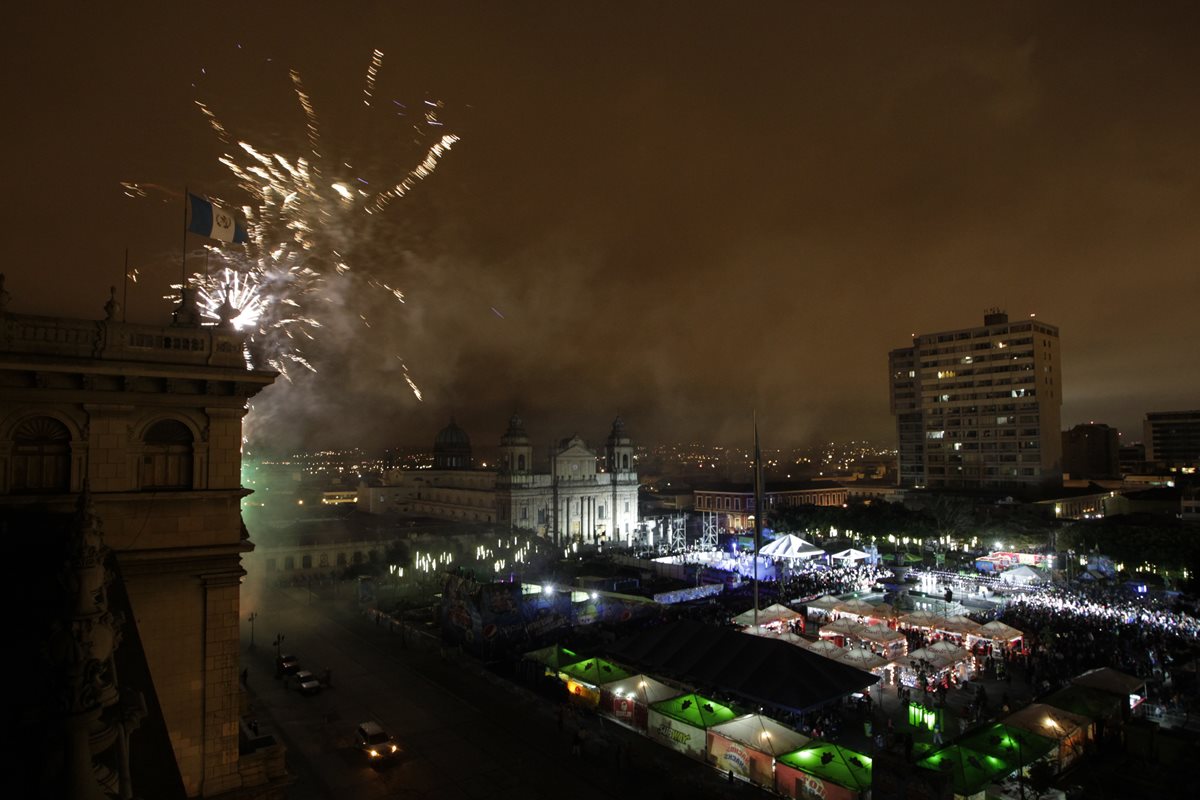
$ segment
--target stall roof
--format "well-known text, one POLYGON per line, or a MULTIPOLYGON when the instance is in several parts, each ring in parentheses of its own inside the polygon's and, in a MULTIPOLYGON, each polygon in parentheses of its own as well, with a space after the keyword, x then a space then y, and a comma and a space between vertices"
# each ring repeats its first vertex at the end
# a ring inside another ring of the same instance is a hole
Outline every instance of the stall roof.
POLYGON ((814 608, 824 610, 831 610, 842 601, 835 596, 827 594, 805 604, 810 608, 814 608))
POLYGON ((523 658, 542 664, 552 669, 557 670, 564 666, 580 661, 585 656, 581 654, 559 645, 554 645, 525 653, 523 658))
POLYGON ((634 696, 645 705, 649 705, 678 696, 684 692, 644 674, 638 674, 604 684, 600 687, 605 691, 618 696, 634 696))
POLYGON ((977 637, 989 638, 995 641, 1011 641, 1015 639, 1023 637, 1023 632, 998 620, 993 620, 981 626, 973 635, 977 637))
POLYGON ((884 666, 889 663, 886 659, 864 648, 853 648, 847 650, 836 658, 839 662, 869 671, 884 666))
POLYGON ((809 651, 827 658, 837 658, 845 652, 845 648, 839 646, 828 640, 820 640, 813 642, 809 642, 804 645, 809 651))
POLYGON ((711 687, 716 691, 733 694, 759 705, 767 704, 780 708, 800 712, 821 706, 876 683, 879 678, 855 668, 833 662, 806 649, 770 638, 753 636, 687 619, 644 630, 612 646, 609 651, 613 658, 648 672, 674 678, 691 685, 711 687))
POLYGON ((1027 765, 1051 752, 1059 746, 1056 739, 1031 732, 1025 729, 1000 723, 996 723, 969 733, 960 738, 958 744, 979 752, 1019 765, 1027 765))
MULTIPOLYGON (((783 605, 777 603, 758 610, 757 615, 758 624, 764 624, 775 621, 797 619, 803 615, 783 605)), ((736 616, 733 620, 734 624, 749 626, 755 624, 755 613, 753 608, 736 616)))
POLYGON ((872 783, 872 759, 864 755, 832 743, 822 741, 813 743, 802 749, 778 757, 779 762, 791 767, 856 791, 870 790, 872 783))
POLYGON ((926 628, 933 628, 945 622, 945 617, 929 611, 922 610, 903 615, 899 619, 900 623, 915 627, 926 628))
POLYGON ((1006 725, 1053 737, 1060 738, 1080 729, 1090 731, 1094 724, 1088 717, 1042 703, 1033 703, 1011 714, 1003 720, 1006 725))
POLYGON ((1096 721, 1104 720, 1119 714, 1127 701, 1116 695, 1088 687, 1076 685, 1070 685, 1042 699, 1045 704, 1075 713, 1096 721))
POLYGON ((835 560, 850 561, 856 561, 868 558, 867 552, 851 548, 834 554, 830 557, 835 560))
POLYGON ((765 545, 758 551, 758 555, 779 559, 804 559, 825 555, 825 551, 809 542, 793 534, 786 534, 765 545))
POLYGON ((757 750, 775 756, 791 752, 808 744, 810 738, 768 717, 758 714, 749 714, 710 727, 713 732, 757 750))
POLYGON ((989 784, 1001 776, 1009 774, 1017 769, 1016 760, 1010 763, 1005 759, 987 755, 959 745, 955 745, 943 749, 917 762, 918 767, 949 775, 955 795, 969 796, 976 794, 989 784))
POLYGON ((706 729, 720 723, 733 719, 736 715, 732 708, 693 693, 689 693, 666 700, 651 704, 650 708, 661 714, 697 727, 706 729))
POLYGON ((1070 680, 1073 685, 1091 688, 1111 694, 1126 696, 1144 690, 1146 680, 1138 678, 1108 667, 1100 667, 1088 671, 1070 680))
POLYGON ((597 686, 630 677, 632 673, 606 660, 598 658, 584 660, 560 668, 560 672, 574 679, 587 682, 597 686))

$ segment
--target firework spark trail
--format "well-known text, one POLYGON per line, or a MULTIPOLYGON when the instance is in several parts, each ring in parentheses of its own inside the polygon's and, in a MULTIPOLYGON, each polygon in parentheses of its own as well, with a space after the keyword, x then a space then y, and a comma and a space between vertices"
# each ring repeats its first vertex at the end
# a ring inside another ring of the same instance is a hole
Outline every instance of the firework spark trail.
MULTIPOLYGON (((248 333, 254 361, 269 366, 288 379, 290 369, 298 367, 315 372, 315 368, 297 346, 298 341, 312 341, 320 326, 318 309, 340 307, 334 297, 353 297, 354 283, 332 286, 331 281, 351 281, 353 274, 343 245, 359 240, 354 215, 374 215, 405 195, 419 182, 428 178, 460 137, 452 134, 433 133, 442 101, 425 100, 424 125, 412 125, 420 136, 438 136, 419 163, 384 191, 368 192, 371 182, 360 174, 349 178, 323 180, 318 164, 322 159, 321 127, 317 112, 297 69, 288 71, 298 103, 304 113, 311 157, 294 157, 260 148, 233 136, 207 103, 197 99, 195 104, 220 141, 230 147, 219 159, 251 201, 242 207, 250 240, 243 251, 209 247, 208 253, 222 264, 215 272, 193 275, 189 282, 197 288, 202 313, 208 323, 224 320, 248 333)), ((363 102, 370 109, 384 53, 374 50, 367 73, 363 102)), ((405 303, 403 290, 366 274, 360 280, 368 287, 386 292, 396 302, 405 303)), ((401 359, 405 381, 419 401, 424 398, 401 359)), ((127 184, 126 194, 145 196, 137 184, 127 184)), ((371 328, 367 315, 357 314, 358 324, 371 328)), ((350 159, 336 161, 351 171, 350 159)))
POLYGON ((364 89, 364 104, 369 107, 374 93, 376 78, 381 65, 384 54, 380 50, 376 48, 373 52, 371 61, 367 71, 366 79, 364 89))
POLYGON ((293 69, 289 71, 296 93, 307 120, 308 136, 312 153, 315 159, 320 159, 320 137, 317 117, 310 99, 305 91, 298 71, 293 69))

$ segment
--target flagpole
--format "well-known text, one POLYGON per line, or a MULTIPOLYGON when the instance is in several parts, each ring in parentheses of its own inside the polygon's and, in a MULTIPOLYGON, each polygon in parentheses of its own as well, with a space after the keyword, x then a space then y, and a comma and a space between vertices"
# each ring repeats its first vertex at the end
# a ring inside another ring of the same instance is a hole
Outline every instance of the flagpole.
POLYGON ((125 254, 123 276, 123 289, 122 312, 122 322, 127 322, 128 284, 129 280, 128 273, 128 247, 125 247, 125 254))
POLYGON ((182 244, 181 249, 181 295, 186 283, 186 253, 187 231, 188 227, 187 218, 189 202, 188 191, 186 185, 183 196, 184 201, 183 208, 182 244))
POLYGON ((755 526, 754 571, 754 625, 756 632, 758 627, 759 593, 759 553, 761 549, 761 538, 763 509, 761 459, 761 454, 757 424, 756 410, 753 417, 754 435, 754 490, 755 512, 754 516, 755 526))

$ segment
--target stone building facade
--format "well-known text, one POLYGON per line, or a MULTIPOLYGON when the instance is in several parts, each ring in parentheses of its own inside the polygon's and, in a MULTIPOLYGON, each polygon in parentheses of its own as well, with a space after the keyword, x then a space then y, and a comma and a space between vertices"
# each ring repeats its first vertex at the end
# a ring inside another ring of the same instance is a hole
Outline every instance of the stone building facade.
POLYGON ((638 480, 631 441, 619 416, 614 422, 601 457, 576 435, 554 445, 546 459, 535 464, 535 450, 519 416, 513 415, 501 439, 498 470, 473 469, 469 437, 453 421, 436 436, 433 470, 398 470, 388 473, 381 485, 359 487, 359 509, 373 513, 394 513, 466 522, 493 523, 507 527, 530 530, 557 543, 628 543, 638 524, 638 480))
POLYGON ((243 788, 239 767, 239 590, 242 554, 252 548, 241 520, 240 503, 245 494, 240 481, 242 422, 248 399, 270 384, 276 375, 247 368, 242 337, 231 330, 187 324, 159 327, 119 322, 110 301, 107 320, 94 321, 11 314, 0 305, 0 514, 56 514, 70 511, 86 486, 121 576, 187 795, 211 797, 243 788))

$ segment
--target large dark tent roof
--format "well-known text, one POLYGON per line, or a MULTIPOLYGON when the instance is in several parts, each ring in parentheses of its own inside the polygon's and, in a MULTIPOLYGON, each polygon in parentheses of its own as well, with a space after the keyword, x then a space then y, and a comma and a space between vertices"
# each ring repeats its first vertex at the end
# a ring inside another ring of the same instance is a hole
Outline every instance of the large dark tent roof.
POLYGON ((612 646, 610 653, 614 660, 635 666, 651 674, 672 678, 706 691, 733 694, 753 703, 801 712, 817 707, 869 686, 880 679, 872 674, 831 660, 785 642, 749 635, 688 620, 682 620, 643 631, 612 646))

